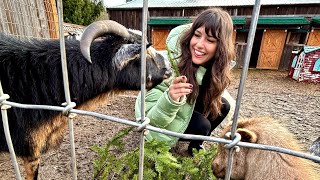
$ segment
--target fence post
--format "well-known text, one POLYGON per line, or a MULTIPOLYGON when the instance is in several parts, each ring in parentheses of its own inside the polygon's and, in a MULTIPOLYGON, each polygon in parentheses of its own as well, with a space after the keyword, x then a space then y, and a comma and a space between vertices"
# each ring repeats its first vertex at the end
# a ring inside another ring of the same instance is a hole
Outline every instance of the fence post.
MULTIPOLYGON (((245 80, 247 76, 248 69, 251 55, 253 44, 254 39, 257 25, 259 13, 260 13, 260 6, 261 8, 260 0, 256 0, 255 3, 253 10, 248 37, 246 50, 245 54, 244 63, 241 76, 239 88, 237 96, 235 111, 233 118, 233 120, 231 132, 231 139, 235 139, 235 133, 237 126, 237 119, 238 119, 241 100, 243 93, 244 88, 245 80)), ((229 149, 228 160, 228 164, 226 172, 225 180, 229 180, 231 175, 232 166, 233 160, 233 155, 235 151, 235 148, 231 148, 229 149)))
MULTIPOLYGON (((142 17, 142 34, 141 53, 141 108, 141 122, 142 124, 145 120, 145 96, 146 78, 146 55, 145 50, 146 52, 147 32, 147 22, 148 4, 148 0, 143 0, 142 17)), ((147 132, 143 129, 141 132, 140 139, 140 144, 139 148, 140 152, 139 161, 139 174, 138 178, 139 180, 143 180, 143 175, 144 155, 144 137, 147 132)))
POLYGON ((63 77, 64 91, 65 93, 66 103, 62 104, 66 106, 66 110, 64 111, 64 115, 68 116, 69 139, 71 145, 70 150, 71 148, 72 173, 73 179, 75 180, 77 179, 76 158, 75 152, 74 137, 73 124, 73 120, 71 116, 69 116, 69 112, 74 106, 75 108, 75 103, 71 102, 69 86, 68 75, 67 64, 66 60, 65 43, 63 33, 63 9, 62 0, 58 0, 57 3, 58 14, 59 20, 59 28, 60 46, 61 60, 63 77))
POLYGON ((7 113, 7 109, 11 107, 8 105, 3 105, 2 102, 4 102, 9 96, 4 94, 3 91, 1 81, 0 79, 0 103, 2 119, 4 131, 5 136, 8 147, 10 154, 11 159, 14 167, 16 178, 19 180, 21 180, 21 175, 19 169, 19 168, 15 154, 9 129, 8 118, 7 113))

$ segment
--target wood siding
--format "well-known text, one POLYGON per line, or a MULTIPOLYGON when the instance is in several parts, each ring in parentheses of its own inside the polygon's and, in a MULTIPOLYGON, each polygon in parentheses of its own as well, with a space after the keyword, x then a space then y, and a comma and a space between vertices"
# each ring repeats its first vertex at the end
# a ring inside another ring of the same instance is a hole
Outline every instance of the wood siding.
POLYGON ((285 71, 289 70, 292 62, 292 52, 295 50, 300 50, 302 49, 304 45, 303 44, 301 45, 295 44, 297 45, 292 44, 288 44, 284 46, 282 57, 280 62, 278 70, 285 71))
POLYGON ((246 52, 247 43, 237 43, 235 47, 236 47, 236 63, 237 63, 235 67, 238 68, 242 68, 244 66, 245 50, 246 52))
MULTIPOLYGON (((262 6, 260 10, 260 15, 308 15, 306 14, 313 15, 320 14, 320 10, 319 5, 280 5, 276 6, 262 6)), ((107 9, 110 19, 114 20, 126 26, 127 27, 141 30, 142 14, 142 9, 107 9)), ((149 16, 152 17, 194 17, 204 10, 209 7, 198 7, 196 8, 149 8, 149 16)), ((251 17, 252 15, 253 7, 252 6, 248 7, 221 7, 230 13, 231 16, 246 16, 251 17)))

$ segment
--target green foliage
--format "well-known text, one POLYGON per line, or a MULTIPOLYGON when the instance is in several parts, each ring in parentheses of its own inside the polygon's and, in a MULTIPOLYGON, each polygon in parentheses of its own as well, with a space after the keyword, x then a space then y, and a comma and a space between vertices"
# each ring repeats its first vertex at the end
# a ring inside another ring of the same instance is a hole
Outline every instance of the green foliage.
POLYGON ((81 25, 88 25, 96 20, 103 13, 105 13, 105 9, 101 0, 94 1, 90 0, 63 0, 63 14, 64 22, 81 25))
MULTIPOLYGON (((147 180, 160 179, 180 180, 187 179, 197 180, 204 179, 216 179, 213 175, 211 165, 212 160, 216 154, 216 146, 211 146, 209 150, 194 151, 194 156, 192 157, 173 156, 169 151, 172 148, 163 142, 152 141, 145 143, 144 156, 144 167, 143 179, 147 180)), ((125 144, 122 139, 134 128, 128 128, 121 131, 117 134, 104 146, 100 147, 96 145, 90 148, 97 153, 98 157, 93 163, 94 167, 94 179, 138 179, 139 163, 139 147, 131 151, 126 151, 124 147, 125 144)))
POLYGON ((169 49, 167 45, 166 48, 166 49, 168 53, 168 58, 170 62, 175 74, 176 74, 176 77, 180 76, 180 74, 177 64, 176 60, 174 59, 173 58, 171 53, 172 53, 169 49))

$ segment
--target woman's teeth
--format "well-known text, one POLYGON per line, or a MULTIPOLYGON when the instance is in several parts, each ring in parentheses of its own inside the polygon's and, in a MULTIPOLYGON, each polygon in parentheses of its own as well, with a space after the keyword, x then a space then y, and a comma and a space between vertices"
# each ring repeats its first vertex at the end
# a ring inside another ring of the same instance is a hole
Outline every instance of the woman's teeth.
POLYGON ((195 50, 195 54, 199 56, 205 55, 204 54, 204 53, 199 51, 195 50))

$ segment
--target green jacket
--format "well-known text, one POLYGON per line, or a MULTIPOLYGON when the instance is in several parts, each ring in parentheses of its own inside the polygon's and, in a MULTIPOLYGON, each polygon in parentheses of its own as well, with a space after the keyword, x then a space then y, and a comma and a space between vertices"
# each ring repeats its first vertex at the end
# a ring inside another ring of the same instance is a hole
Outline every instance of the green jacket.
MULTIPOLYGON (((145 99, 145 112, 146 116, 150 119, 150 125, 172 131, 180 133, 184 133, 187 128, 193 112, 195 104, 191 104, 191 105, 186 102, 186 96, 182 97, 179 102, 173 101, 168 94, 168 89, 172 81, 177 75, 173 75, 170 79, 164 81, 160 84, 154 88, 146 92, 145 99)), ((185 24, 177 27, 171 30, 166 41, 167 49, 170 53, 171 59, 179 56, 181 51, 178 46, 179 39, 181 34, 187 29, 191 27, 191 24, 185 24)), ((166 141, 168 145, 172 146, 177 142, 178 138, 172 136, 168 136, 160 133, 150 131, 148 135, 146 135, 146 139, 149 140, 155 139, 159 141, 166 141)), ((140 106, 141 108, 141 96, 140 92, 136 100, 135 109, 135 115, 138 120, 141 116, 140 106)), ((207 69, 200 67, 196 75, 197 81, 201 86, 202 79, 207 69)))
MULTIPOLYGON (((150 125, 172 131, 180 133, 184 133, 187 128, 193 112, 195 104, 191 104, 191 105, 186 102, 186 95, 178 102, 172 100, 168 94, 168 88, 175 76, 174 76, 169 79, 163 82, 154 88, 146 92, 145 99, 145 107, 146 115, 150 120, 150 125)), ((148 140, 156 139, 158 141, 166 141, 168 145, 173 146, 177 142, 178 138, 155 132, 150 131, 146 138, 148 140)), ((140 92, 136 100, 135 109, 135 115, 138 120, 141 116, 141 110, 140 112, 141 104, 141 94, 140 92)), ((196 75, 198 83, 201 84, 202 79, 207 69, 200 67, 196 75)))

